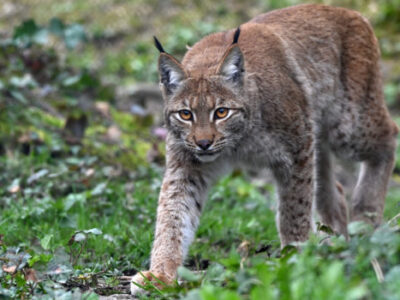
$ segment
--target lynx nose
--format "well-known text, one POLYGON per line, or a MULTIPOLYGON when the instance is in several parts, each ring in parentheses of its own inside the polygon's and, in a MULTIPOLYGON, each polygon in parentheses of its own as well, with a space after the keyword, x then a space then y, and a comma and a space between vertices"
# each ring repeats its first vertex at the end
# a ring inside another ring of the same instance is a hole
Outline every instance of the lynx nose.
POLYGON ((200 140, 195 143, 203 150, 206 150, 211 146, 212 142, 213 141, 206 139, 202 139, 204 140, 200 140))

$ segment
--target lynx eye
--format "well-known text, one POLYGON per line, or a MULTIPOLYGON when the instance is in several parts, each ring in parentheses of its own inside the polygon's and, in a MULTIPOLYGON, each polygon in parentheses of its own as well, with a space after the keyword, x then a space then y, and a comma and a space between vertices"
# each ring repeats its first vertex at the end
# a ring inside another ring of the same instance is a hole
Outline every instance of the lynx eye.
POLYGON ((184 120, 188 121, 193 119, 193 117, 192 113, 188 110, 180 110, 179 112, 179 116, 184 120))
POLYGON ((228 115, 229 109, 227 108, 219 108, 215 111, 214 118, 216 119, 220 119, 224 118, 228 115))

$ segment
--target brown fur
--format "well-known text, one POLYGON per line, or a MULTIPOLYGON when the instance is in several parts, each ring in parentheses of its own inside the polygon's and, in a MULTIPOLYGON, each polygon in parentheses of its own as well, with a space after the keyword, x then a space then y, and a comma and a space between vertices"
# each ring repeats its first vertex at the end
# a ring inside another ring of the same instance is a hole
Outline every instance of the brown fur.
MULTIPOLYGON (((152 252, 150 271, 169 283, 175 278, 177 267, 182 263, 195 231, 208 188, 220 175, 235 167, 270 168, 275 176, 279 197, 279 204, 277 221, 282 246, 306 240, 311 229, 311 212, 313 199, 323 222, 338 232, 347 235, 347 209, 342 187, 334 178, 331 168, 331 153, 362 163, 359 180, 351 200, 350 220, 365 220, 375 225, 381 223, 387 184, 394 164, 395 140, 398 130, 384 103, 378 61, 380 56, 377 41, 367 20, 358 13, 347 9, 318 5, 301 5, 264 14, 242 25, 238 43, 232 43, 235 30, 213 34, 202 39, 187 52, 181 64, 167 53, 161 53, 159 63, 161 86, 166 103, 165 116, 169 133, 167 139, 167 166, 159 201, 155 239, 152 252), (222 107, 229 108, 230 115, 225 119, 215 118, 215 110, 222 107), (179 110, 190 110, 194 119, 185 122, 180 119, 179 110), (200 140, 211 144, 206 150, 198 148, 200 140)), ((141 283, 141 277, 137 274, 132 280, 141 283)), ((140 290, 132 287, 132 294, 140 290)))

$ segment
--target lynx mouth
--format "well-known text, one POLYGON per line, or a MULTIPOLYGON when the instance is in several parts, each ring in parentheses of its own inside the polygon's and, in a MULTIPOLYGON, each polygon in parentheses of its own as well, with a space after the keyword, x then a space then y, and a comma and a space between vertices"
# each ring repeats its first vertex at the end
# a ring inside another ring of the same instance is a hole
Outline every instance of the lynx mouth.
POLYGON ((196 155, 201 156, 211 156, 216 154, 219 152, 211 151, 203 151, 205 152, 200 152, 196 153, 196 155))
POLYGON ((202 152, 198 152, 195 154, 198 160, 202 162, 211 162, 213 161, 219 156, 220 152, 218 151, 206 151, 202 152))

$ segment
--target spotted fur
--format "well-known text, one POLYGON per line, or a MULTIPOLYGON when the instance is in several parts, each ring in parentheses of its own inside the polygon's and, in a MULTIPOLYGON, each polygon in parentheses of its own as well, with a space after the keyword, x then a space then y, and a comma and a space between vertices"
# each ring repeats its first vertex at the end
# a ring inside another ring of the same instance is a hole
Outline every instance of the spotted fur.
MULTIPOLYGON (((306 240, 312 227, 311 214, 313 200, 323 222, 339 233, 347 235, 348 212, 342 188, 332 174, 331 153, 362 163, 359 179, 353 195, 349 212, 350 220, 365 220, 375 225, 381 222, 387 185, 393 166, 398 128, 390 117, 384 102, 378 64, 380 56, 377 41, 367 20, 358 13, 350 10, 320 5, 301 5, 260 15, 234 30, 212 34, 202 39, 187 52, 181 63, 165 52, 160 53, 159 67, 161 87, 165 101, 165 117, 168 130, 166 171, 159 199, 155 239, 151 256, 150 271, 164 282, 170 283, 174 280, 178 266, 182 264, 197 227, 208 189, 218 177, 236 167, 257 168, 270 168, 275 177, 279 199, 277 222, 282 246, 306 240), (222 107, 230 110, 226 118, 215 118, 215 110, 222 107), (191 111, 192 120, 186 121, 179 116, 182 110, 191 111)), ((132 280, 143 284, 143 278, 137 274, 132 280)), ((132 284, 132 294, 141 291, 132 284)))

